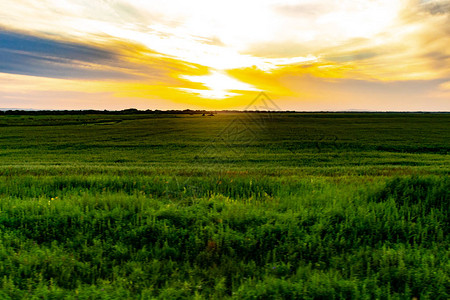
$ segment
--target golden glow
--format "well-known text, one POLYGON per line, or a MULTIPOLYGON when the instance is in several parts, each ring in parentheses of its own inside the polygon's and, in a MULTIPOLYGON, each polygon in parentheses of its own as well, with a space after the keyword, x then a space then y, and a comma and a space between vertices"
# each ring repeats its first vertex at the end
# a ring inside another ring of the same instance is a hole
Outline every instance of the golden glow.
POLYGON ((225 74, 214 71, 212 74, 200 76, 194 76, 184 75, 180 77, 189 81, 202 83, 202 84, 209 89, 198 89, 178 88, 180 90, 192 93, 196 93, 200 96, 204 98, 218 99, 222 99, 238 95, 238 94, 231 91, 257 91, 257 89, 250 85, 242 82, 231 77, 225 74))
POLYGON ((94 79, 72 78, 66 79, 48 78, 44 67, 41 75, 30 76, 0 73, 0 107, 43 107, 43 98, 52 94, 59 98, 66 91, 74 102, 49 100, 48 108, 77 108, 76 97, 101 95, 99 103, 78 101, 82 108, 108 108, 111 103, 118 108, 133 106, 171 108, 233 108, 244 107, 258 91, 264 91, 288 105, 287 109, 332 109, 336 108, 347 109, 364 104, 364 109, 383 110, 405 106, 405 110, 423 109, 425 104, 434 101, 440 110, 450 110, 449 104, 442 100, 448 95, 450 74, 449 0, 266 0, 194 1, 172 0, 167 1, 127 0, 106 1, 60 0, 5 0, 0 3, 0 28, 53 40, 102 48, 116 54, 108 62, 75 60, 69 63, 88 71, 99 71, 94 79), (412 81, 418 84, 409 93, 407 88, 412 81), (404 100, 411 95, 415 105, 404 100), (344 91, 342 87, 347 85, 352 89, 344 91), (364 95, 369 91, 374 94, 369 97, 364 95))

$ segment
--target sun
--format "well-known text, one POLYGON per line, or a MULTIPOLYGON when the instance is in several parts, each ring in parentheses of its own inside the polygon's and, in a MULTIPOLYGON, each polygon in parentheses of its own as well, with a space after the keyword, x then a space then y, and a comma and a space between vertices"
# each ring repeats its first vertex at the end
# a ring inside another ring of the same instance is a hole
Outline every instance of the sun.
POLYGON ((183 75, 179 77, 188 80, 192 82, 201 83, 206 89, 200 89, 178 88, 180 90, 196 94, 201 97, 219 100, 238 95, 237 91, 261 91, 253 86, 233 78, 228 75, 224 72, 216 71, 212 71, 210 74, 201 76, 195 76, 183 75))

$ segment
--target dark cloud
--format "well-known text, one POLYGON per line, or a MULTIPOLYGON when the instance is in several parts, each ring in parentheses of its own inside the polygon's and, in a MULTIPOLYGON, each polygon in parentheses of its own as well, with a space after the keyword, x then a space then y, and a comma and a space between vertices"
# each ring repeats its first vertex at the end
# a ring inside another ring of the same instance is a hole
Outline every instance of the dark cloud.
POLYGON ((111 79, 155 81, 175 84, 180 81, 170 74, 181 72, 194 75, 205 74, 207 68, 166 56, 141 45, 115 39, 101 46, 95 46, 46 38, 5 30, 0 27, 0 73, 6 73, 68 79, 111 79))
POLYGON ((437 51, 433 51, 425 54, 424 57, 431 59, 436 62, 438 62, 445 63, 445 62, 450 60, 450 54, 437 51))
POLYGON ((121 58, 116 54, 109 50, 77 43, 60 41, 4 30, 0 30, 0 72, 36 76, 62 78, 132 78, 136 76, 124 70, 115 70, 114 67, 119 67, 121 58))
POLYGON ((57 41, 9 31, 0 31, 0 49, 5 49, 11 51, 18 51, 32 53, 36 55, 44 56, 57 57, 63 59, 79 60, 89 62, 102 62, 114 59, 114 54, 106 50, 79 44, 57 41))
POLYGON ((450 14, 450 1, 446 0, 420 0, 421 9, 426 11, 432 14, 450 14))
POLYGON ((345 54, 336 56, 324 57, 324 59, 328 61, 341 62, 348 62, 362 60, 372 58, 378 56, 379 54, 375 52, 360 52, 356 53, 350 54, 345 54))
POLYGON ((0 64, 0 72, 27 75, 57 78, 72 78, 85 79, 108 78, 122 78, 133 77, 128 74, 115 71, 111 71, 91 68, 87 65, 80 64, 80 62, 76 63, 68 59, 56 57, 45 57, 24 52, 10 51, 4 49, 0 49, 0 55, 1 59, 0 64))

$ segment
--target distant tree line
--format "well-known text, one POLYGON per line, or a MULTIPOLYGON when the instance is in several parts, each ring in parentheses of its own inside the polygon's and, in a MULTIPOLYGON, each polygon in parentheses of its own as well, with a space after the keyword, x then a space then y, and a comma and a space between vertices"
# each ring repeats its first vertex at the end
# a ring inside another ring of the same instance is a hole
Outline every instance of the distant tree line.
MULTIPOLYGON (((182 110, 140 110, 132 108, 118 111, 114 110, 6 110, 0 111, 0 115, 88 115, 92 114, 99 115, 122 115, 145 114, 185 114, 196 115, 211 116, 218 113, 244 113, 253 112, 251 113, 263 112, 267 113, 267 111, 250 111, 228 110, 215 111, 205 110, 192 110, 188 109, 182 110)), ((285 112, 295 112, 293 111, 282 111, 285 112)))
MULTIPOLYGON (((260 110, 222 110, 218 111, 204 110, 192 110, 188 109, 182 110, 140 110, 133 108, 120 110, 14 110, 0 110, 0 115, 88 115, 92 114, 99 115, 133 115, 138 114, 142 115, 163 114, 186 114, 195 115, 212 116, 218 113, 267 113, 271 111, 260 110)), ((300 111, 287 110, 283 111, 272 111, 270 112, 283 113, 322 114, 348 114, 352 115, 365 114, 381 114, 426 113, 440 113, 446 114, 450 112, 423 112, 419 111, 415 112, 383 112, 369 111, 365 112, 343 111, 338 111, 334 112, 330 111, 300 111)))

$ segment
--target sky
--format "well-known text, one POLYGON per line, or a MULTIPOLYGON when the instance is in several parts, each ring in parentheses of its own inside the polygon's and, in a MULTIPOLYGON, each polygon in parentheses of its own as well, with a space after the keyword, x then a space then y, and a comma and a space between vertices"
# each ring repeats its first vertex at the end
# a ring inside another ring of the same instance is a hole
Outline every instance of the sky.
POLYGON ((261 92, 266 93, 280 109, 306 111, 365 110, 388 111, 450 111, 450 0, 230 0, 226 1, 202 0, 1 0, 0 5, 0 108, 47 109, 196 109, 244 109, 261 92))

